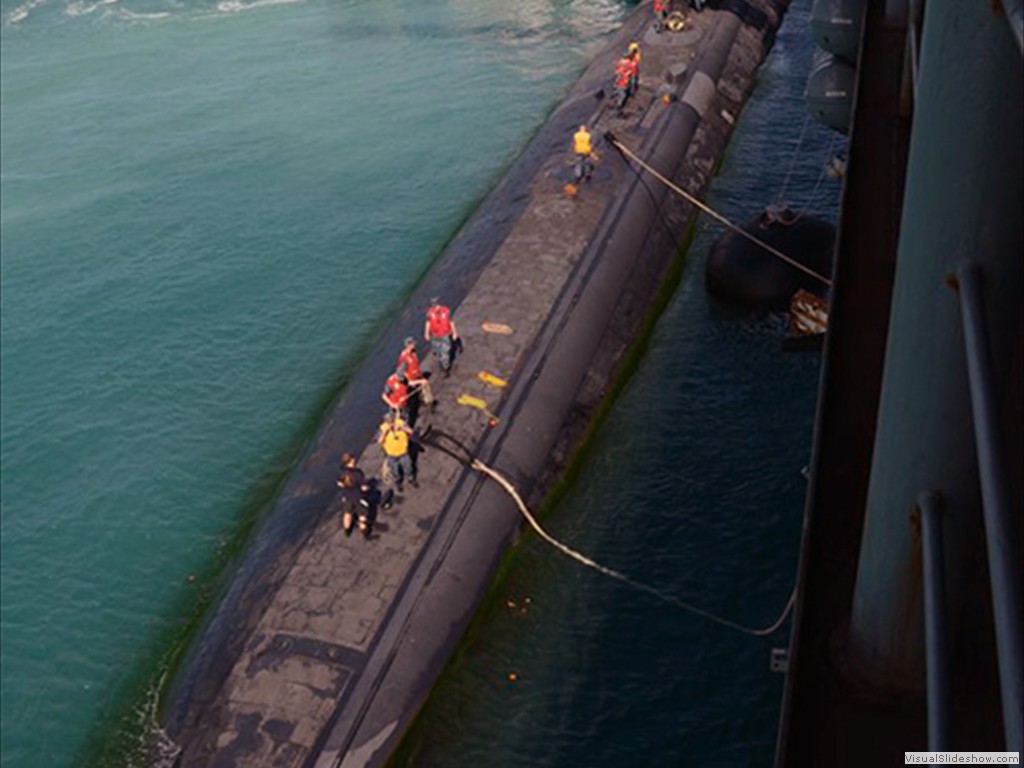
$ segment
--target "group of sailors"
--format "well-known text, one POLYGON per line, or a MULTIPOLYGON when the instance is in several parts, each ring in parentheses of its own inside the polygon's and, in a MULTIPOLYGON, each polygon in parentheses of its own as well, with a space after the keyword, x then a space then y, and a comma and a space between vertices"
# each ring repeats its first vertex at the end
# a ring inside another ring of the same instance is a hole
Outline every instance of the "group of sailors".
MULTIPOLYGON (((616 105, 619 115, 621 116, 628 100, 639 89, 639 70, 641 55, 639 43, 634 41, 630 43, 626 52, 616 63, 614 82, 616 90, 616 105)), ((575 194, 579 184, 592 179, 597 156, 593 148, 593 139, 587 124, 581 124, 573 136, 572 147, 576 158, 573 167, 574 185, 567 185, 567 191, 571 194, 575 194)))
MULTIPOLYGON (((378 505, 387 508, 392 502, 395 490, 402 492, 406 481, 413 487, 418 487, 415 464, 410 452, 413 422, 421 406, 436 408, 429 376, 423 369, 418 355, 416 339, 410 336, 405 339, 394 370, 387 378, 381 397, 387 408, 377 432, 376 441, 383 451, 385 459, 381 474, 387 489, 385 493, 356 466, 357 459, 350 453, 342 455, 341 472, 337 484, 341 491, 342 525, 347 536, 356 525, 369 538, 375 509, 378 505)), ((430 347, 443 375, 448 377, 460 339, 450 309, 434 296, 427 311, 423 334, 430 347)), ((614 80, 617 110, 620 117, 629 100, 639 89, 641 53, 639 42, 633 41, 615 64, 614 80)), ((577 183, 591 180, 596 156, 590 131, 585 123, 573 135, 573 151, 576 156, 574 170, 577 183)), ((663 31, 670 13, 671 0, 653 0, 656 33, 663 31)), ((689 6, 699 11, 704 5, 703 0, 689 0, 689 6)))
MULTIPOLYGON (((638 41, 629 42, 627 50, 616 62, 613 79, 615 89, 617 114, 621 117, 630 98, 639 90, 641 51, 638 41)), ((596 158, 591 134, 586 124, 581 124, 573 136, 572 146, 576 159, 574 163, 574 174, 576 186, 584 181, 590 181, 592 177, 596 158)), ((652 7, 655 19, 654 30, 660 34, 666 27, 666 22, 671 12, 671 0, 653 0, 652 7)), ((689 7, 697 12, 703 9, 706 0, 688 0, 689 7)), ((574 194, 577 187, 573 186, 569 191, 574 194)))
MULTIPOLYGON (((417 488, 416 468, 411 451, 412 424, 421 406, 434 409, 437 403, 430 384, 430 375, 424 371, 418 355, 416 339, 411 336, 405 338, 394 370, 386 379, 381 398, 387 407, 377 432, 376 441, 385 456, 380 478, 385 489, 358 468, 356 457, 348 452, 341 457, 341 472, 337 481, 343 529, 347 537, 357 525, 366 538, 370 537, 374 517, 378 507, 386 509, 393 503, 395 491, 403 492, 405 482, 417 488)), ((439 297, 433 297, 427 312, 423 333, 444 376, 448 378, 460 338, 450 308, 441 303, 439 297)))

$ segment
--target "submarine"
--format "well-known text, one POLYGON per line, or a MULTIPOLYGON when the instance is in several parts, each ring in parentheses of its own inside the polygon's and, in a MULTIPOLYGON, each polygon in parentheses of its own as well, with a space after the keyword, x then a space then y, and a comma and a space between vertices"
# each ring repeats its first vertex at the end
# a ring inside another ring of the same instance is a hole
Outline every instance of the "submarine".
POLYGON ((453 652, 492 580, 499 561, 523 530, 519 509, 504 489, 421 436, 444 435, 467 454, 502 473, 534 509, 544 501, 627 370, 629 355, 674 288, 698 210, 659 181, 650 168, 696 197, 708 186, 785 12, 788 0, 720 0, 691 12, 675 30, 656 30, 649 1, 637 6, 395 314, 328 411, 315 436, 272 501, 167 691, 154 767, 364 768, 385 764, 453 652), (381 409, 379 392, 408 336, 419 337, 431 296, 451 307, 463 343, 449 377, 432 377, 438 408, 415 422, 419 487, 397 496, 391 509, 380 510, 371 539, 344 536, 335 509, 340 456, 351 451, 367 475, 376 475, 382 457, 374 439, 381 409), (643 50, 638 89, 620 111, 607 94, 616 62, 634 41, 643 50), (596 172, 570 196, 572 133, 586 124, 595 138, 596 172))

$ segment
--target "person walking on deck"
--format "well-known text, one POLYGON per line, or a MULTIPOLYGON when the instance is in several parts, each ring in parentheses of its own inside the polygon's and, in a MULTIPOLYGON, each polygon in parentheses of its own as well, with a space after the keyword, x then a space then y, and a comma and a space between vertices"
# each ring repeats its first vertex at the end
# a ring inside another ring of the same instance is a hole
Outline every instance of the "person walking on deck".
POLYGON ((573 148, 576 155, 576 162, 574 166, 574 176, 577 184, 583 181, 591 181, 594 166, 592 142, 592 137, 586 125, 579 125, 579 129, 573 136, 573 148))
POLYGON ((639 86, 639 69, 641 58, 641 53, 639 44, 634 41, 629 44, 627 55, 632 61, 632 70, 630 74, 629 89, 629 95, 631 96, 637 93, 639 86))
POLYGON ((411 394, 416 394, 420 404, 433 407, 435 404, 429 380, 424 374, 417 353, 415 340, 412 336, 405 338, 403 350, 399 355, 396 372, 407 381, 408 385, 411 389, 411 394))
POLYGON ((653 0, 652 8, 655 19, 655 24, 654 28, 656 33, 661 33, 665 28, 665 22, 669 14, 669 0, 653 0))
POLYGON ((408 408, 409 392, 407 384, 396 371, 390 375, 386 381, 381 397, 390 410, 403 418, 403 420, 408 420, 408 408))
POLYGON ((620 58, 616 63, 615 78, 615 84, 617 96, 617 106, 620 116, 626 104, 631 93, 630 89, 635 65, 632 57, 627 54, 620 58))
POLYGON ((451 310, 446 306, 441 304, 439 297, 434 297, 428 310, 424 331, 424 339, 431 343, 432 350, 446 378, 449 374, 453 359, 454 347, 459 338, 456 326, 451 317, 451 310))
POLYGON ((363 502, 364 494, 370 489, 365 475, 357 466, 356 457, 350 453, 345 453, 341 458, 341 472, 337 481, 337 485, 341 490, 342 527, 346 536, 350 536, 356 520, 361 531, 368 535, 369 523, 363 502))
POLYGON ((400 493, 403 489, 403 483, 406 478, 412 487, 418 487, 414 467, 409 453, 411 429, 402 418, 397 415, 393 411, 389 411, 385 416, 379 428, 377 442, 384 451, 387 479, 400 493))

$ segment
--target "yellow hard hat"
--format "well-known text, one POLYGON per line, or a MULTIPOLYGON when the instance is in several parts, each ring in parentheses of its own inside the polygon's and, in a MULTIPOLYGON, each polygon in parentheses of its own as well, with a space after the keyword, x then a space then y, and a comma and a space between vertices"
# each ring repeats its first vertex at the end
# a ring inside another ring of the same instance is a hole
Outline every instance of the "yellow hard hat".
POLYGON ((639 45, 638 43, 634 41, 629 44, 628 51, 631 53, 639 50, 639 45))

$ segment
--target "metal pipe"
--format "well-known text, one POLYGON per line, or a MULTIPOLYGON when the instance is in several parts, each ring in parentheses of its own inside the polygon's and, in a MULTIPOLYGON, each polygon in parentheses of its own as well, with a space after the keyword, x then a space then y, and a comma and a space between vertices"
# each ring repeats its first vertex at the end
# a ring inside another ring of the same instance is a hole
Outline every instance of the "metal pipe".
POLYGON ((1002 0, 1002 7, 1018 45, 1024 53, 1024 2, 1021 0, 1002 0))
POLYGON ((995 628, 1001 695, 1007 751, 1021 751, 1024 731, 1024 643, 1022 631, 1021 596, 1019 571, 1020 561, 1016 546, 1016 532, 1012 524, 1010 498, 998 425, 997 402, 992 376, 988 335, 979 272, 973 264, 963 264, 957 270, 957 275, 981 490, 995 628))
POLYGON ((901 114, 907 116, 911 114, 917 99, 917 92, 919 57, 919 43, 922 17, 919 3, 915 0, 911 0, 908 9, 906 40, 905 63, 903 75, 904 80, 901 91, 901 114))
POLYGON ((928 747, 930 751, 941 752, 951 749, 952 734, 951 691, 948 644, 948 629, 946 605, 942 527, 942 496, 936 492, 930 491, 919 494, 918 507, 921 513, 927 691, 928 747))

